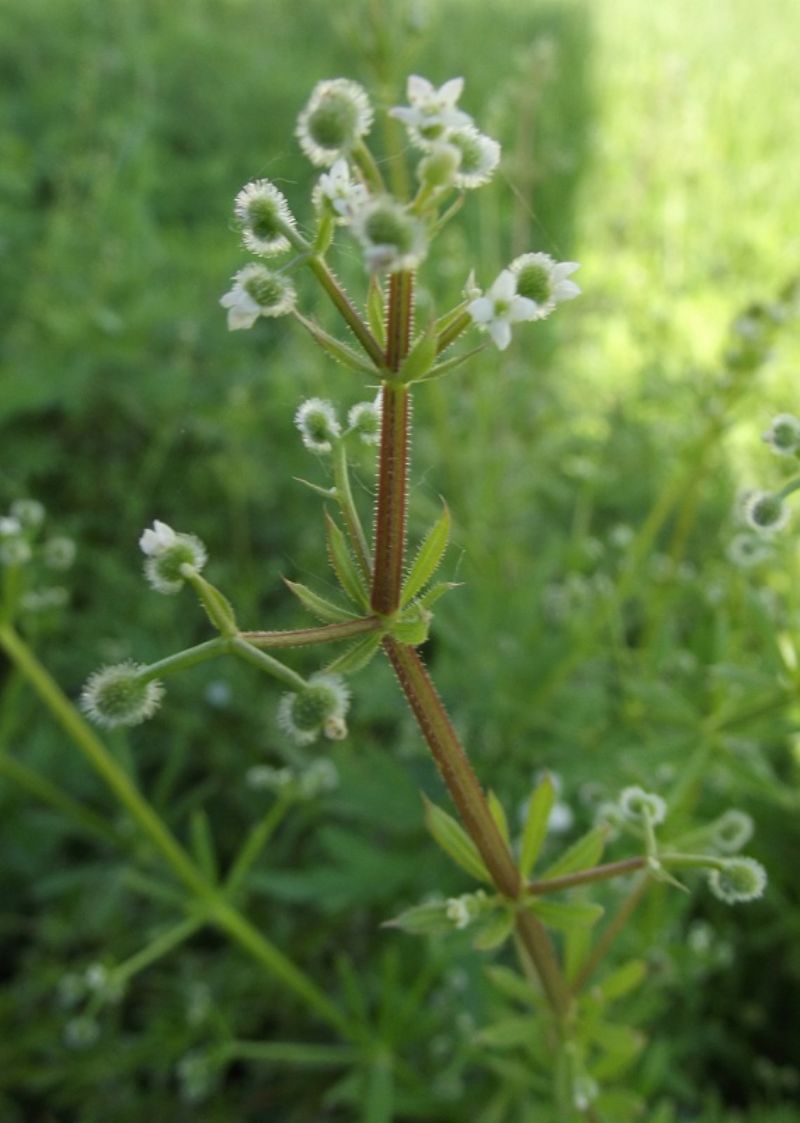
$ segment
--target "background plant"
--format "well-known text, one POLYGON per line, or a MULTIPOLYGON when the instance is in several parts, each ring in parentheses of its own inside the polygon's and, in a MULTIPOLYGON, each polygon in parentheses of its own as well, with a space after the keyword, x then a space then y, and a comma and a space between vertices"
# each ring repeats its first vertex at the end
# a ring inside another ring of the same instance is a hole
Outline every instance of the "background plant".
MULTIPOLYGON (((634 4, 596 12, 590 55, 582 47, 589 26, 557 12, 540 17, 562 54, 537 113, 539 193, 534 223, 546 225, 549 247, 584 261, 583 287, 605 294, 571 310, 571 342, 561 365, 547 324, 550 352, 532 384, 529 353, 509 357, 501 400, 494 378, 473 370, 455 413, 443 411, 416 453, 416 534, 432 521, 441 491, 459 511, 457 544, 469 547, 448 576, 467 580, 457 621, 443 601, 431 661, 446 697, 460 697, 458 722, 503 799, 528 787, 532 768, 556 766, 579 826, 590 817, 578 795, 599 758, 609 773, 608 793, 683 759, 697 732, 679 702, 706 706, 706 684, 755 713, 786 667, 759 590, 772 588, 782 623, 793 593, 783 565, 735 569, 725 555, 737 487, 768 483, 758 437, 775 413, 795 408, 783 389, 797 355, 791 332, 782 334, 777 361, 752 380, 707 457, 686 558, 700 570, 666 581, 662 563, 648 567, 627 604, 620 648, 587 633, 580 664, 572 654, 594 593, 585 583, 597 572, 614 578, 628 523, 638 528, 681 460, 711 387, 730 317, 752 299, 771 300, 792 268, 791 175, 779 175, 793 109, 786 65, 792 10, 775 7, 754 29, 739 10, 702 14, 703 34, 688 38, 680 11, 654 18, 634 4), (583 154, 580 109, 591 73, 597 144, 580 197, 592 199, 575 229, 563 199, 583 154), (469 655, 491 619, 510 658, 498 669, 469 655), (464 698, 457 686, 466 665, 479 688, 464 698), (495 455, 476 472, 476 449, 489 438, 495 455), (705 69, 708 42, 732 65, 705 69), (509 501, 483 513, 502 480, 509 501), (530 705, 530 682, 542 691, 536 708, 530 705), (504 554, 486 548, 500 533, 504 554)), ((47 18, 30 5, 14 13, 5 71, 32 93, 12 106, 14 157, 4 163, 14 242, 6 266, 27 283, 2 286, 17 321, 6 345, 6 499, 37 494, 60 512, 53 521, 82 542, 72 586, 81 611, 67 615, 42 654, 74 694, 98 657, 96 636, 106 636, 105 660, 146 659, 200 638, 203 625, 142 594, 130 551, 142 528, 156 514, 184 527, 180 513, 191 506, 225 587, 228 557, 247 619, 281 616, 279 603, 256 603, 290 565, 317 566, 317 539, 308 529, 314 496, 281 499, 262 468, 265 427, 291 474, 306 474, 289 420, 300 396, 322 392, 313 351, 282 342, 264 381, 261 342, 232 345, 209 311, 237 255, 223 224, 230 194, 253 172, 253 153, 264 140, 263 104, 285 105, 286 137, 297 102, 296 72, 282 100, 276 66, 267 77, 252 20, 197 6, 153 19, 148 8, 47 5, 47 18), (250 82, 193 84, 188 70, 221 73, 227 52, 253 61, 250 82), (128 317, 113 335, 98 306, 128 317), (60 169, 57 192, 30 171, 60 169), (76 44, 93 64, 74 81, 76 44), (131 101, 128 77, 135 70, 142 96, 131 101), (108 586, 118 590, 113 621, 106 608, 108 586)), ((26 1033, 6 1036, 23 1116, 43 1100, 81 1103, 112 1067, 128 1089, 132 1111, 174 1100, 174 1063, 187 1051, 174 964, 208 975, 217 948, 197 943, 121 1007, 122 1034, 104 1033, 91 1054, 67 1052, 61 1044, 65 1015, 51 1000, 53 980, 106 947, 135 949, 148 917, 113 891, 117 870, 59 817, 36 812, 7 786, 8 946, 30 967, 10 1002, 33 1013, 26 1033), (68 853, 75 872, 60 885, 40 875, 68 853), (137 1065, 162 1075, 134 1093, 137 1065), (131 1041, 124 1067, 113 1042, 131 1041)), ((641 1001, 650 1025, 665 1010, 674 1031, 638 1072, 643 1091, 671 1086, 680 1100, 697 1107, 711 1078, 731 1100, 787 1098, 791 1042, 771 1030, 792 993, 783 979, 772 986, 757 966, 765 953, 783 961, 791 980, 791 884, 779 875, 793 823, 791 712, 777 707, 727 735, 704 770, 707 812, 743 799, 758 822, 759 854, 774 871, 771 900, 738 922, 736 970, 684 948, 680 901, 648 905, 647 924, 677 933, 641 1001), (716 978, 711 989, 675 985, 691 970, 716 978)), ((274 841, 274 868, 308 873, 264 874, 264 889, 307 902, 294 921, 265 904, 264 917, 324 959, 323 940, 303 918, 323 915, 365 948, 395 900, 410 901, 447 875, 399 860, 424 845, 416 790, 428 783, 424 761, 412 754, 413 784, 382 757, 379 766, 395 810, 391 827, 377 814, 370 829, 392 837, 402 891, 391 889, 386 869, 354 879, 342 838, 298 828, 274 841)), ((207 776, 216 776, 216 820, 226 838, 256 795, 240 786, 243 765, 264 759, 243 732, 265 722, 260 688, 238 675, 220 720, 174 705, 163 798, 179 828, 188 802, 211 799, 207 776)), ((6 735, 25 729, 26 757, 74 794, 100 798, 18 689, 7 699, 6 735)), ((358 717, 360 746, 398 734, 407 754, 417 752, 410 723, 393 730, 394 686, 370 668, 358 717)), ((432 75, 464 72, 476 99, 508 96, 489 66, 471 71, 437 29, 435 12, 427 50, 413 67, 432 75)), ((362 835, 377 764, 359 789, 342 745, 344 780, 324 807, 349 837, 362 835)), ((238 1086, 296 1102, 302 1085, 311 1104, 331 1078, 297 1081, 249 1067, 234 1074, 238 1086)), ((534 33, 534 18, 504 12, 510 36, 491 36, 477 14, 466 17, 469 34, 506 63, 508 39, 534 33)), ((500 246, 509 215, 478 201, 485 245, 500 246)), ((143 738, 135 752, 146 777, 165 767, 163 751, 143 738)), ((213 989, 224 1009, 240 1009, 229 968, 213 989)), ((289 55, 275 39, 297 26, 268 14, 275 61, 289 55)), ((201 683, 225 700, 212 672, 197 667, 185 698, 201 683)), ((354 72, 341 53, 307 75, 354 72)), ((471 1002, 480 1005, 479 967, 467 955, 471 1002)), ((452 284, 456 293, 467 262, 454 244, 452 284)), ((717 948, 727 945, 724 916, 713 915, 717 948)), ((275 1005, 252 1012, 260 1034, 275 1005)), ((510 149, 514 134, 486 124, 510 149)))

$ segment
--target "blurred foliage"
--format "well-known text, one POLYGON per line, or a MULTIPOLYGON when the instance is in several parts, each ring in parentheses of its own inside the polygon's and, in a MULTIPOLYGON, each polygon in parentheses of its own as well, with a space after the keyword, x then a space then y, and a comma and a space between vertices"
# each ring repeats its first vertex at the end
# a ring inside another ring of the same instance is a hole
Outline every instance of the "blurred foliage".
MULTIPOLYGON (((659 786, 685 820, 743 805, 758 822, 754 853, 771 871, 765 900, 732 913, 707 898, 653 891, 618 949, 647 958, 648 984, 629 1000, 628 1020, 650 1038, 629 1078, 658 1121, 786 1123, 797 1118, 798 899, 790 858, 798 844, 798 708, 787 697, 799 616, 793 543, 777 544, 771 560, 744 570, 729 560, 736 492, 779 476, 757 439, 774 412, 793 409, 800 342, 790 324, 778 336, 773 360, 729 399, 720 378, 729 322, 754 300, 772 302, 796 267, 797 9, 790 0, 718 5, 607 0, 591 3, 328 3, 321 0, 5 0, 0 41, 1 501, 34 495, 48 506, 51 528, 79 541, 70 606, 35 625, 40 654, 71 695, 99 662, 154 659, 208 635, 200 613, 144 589, 135 541, 153 516, 200 535, 211 549, 213 575, 252 627, 301 624, 280 580, 323 571, 318 500, 291 478, 323 479, 297 442, 291 417, 300 399, 317 392, 348 405, 365 395, 352 374, 326 369, 311 344, 281 323, 230 336, 216 301, 242 258, 231 230, 231 197, 248 178, 270 175, 301 208, 312 178, 292 137, 295 116, 315 80, 342 73, 364 80, 386 104, 401 100, 405 73, 466 77, 465 104, 504 145, 503 175, 465 207, 424 276, 420 310, 456 299, 471 266, 487 284, 512 254, 531 247, 581 261, 584 297, 502 358, 484 355, 462 374, 419 390, 411 517, 415 534, 431 523, 444 494, 455 517, 456 541, 446 576, 467 585, 442 604, 426 655, 482 776, 513 810, 543 766, 557 770, 576 834, 624 782, 659 786), (648 519, 674 488, 676 501, 648 545, 648 519)), ((348 1121, 363 1102, 381 1103, 375 1073, 268 1063, 224 1051, 234 1040, 325 1041, 303 1010, 213 935, 201 935, 133 981, 125 998, 82 1023, 81 979, 90 963, 121 962, 171 922, 168 904, 146 896, 129 871, 147 852, 11 673, 0 704, 0 746, 112 821, 121 850, 36 801, 6 774, 0 796, 3 863, 0 1118, 12 1123, 158 1119, 348 1121)), ((397 1065, 394 1119, 502 1121, 521 1061, 488 1050, 480 1035, 501 1002, 480 958, 461 940, 419 942, 378 925, 430 891, 462 892, 463 884, 425 836, 418 792, 440 788, 387 669, 373 664, 358 682, 351 741, 334 749, 340 788, 291 812, 250 883, 249 909, 263 930, 370 1025, 397 1065)), ((258 678, 230 668, 198 668, 170 684, 168 702, 150 726, 108 740, 182 838, 196 809, 205 808, 223 862, 272 798, 244 783, 248 767, 285 754, 274 720, 276 697, 258 678)), ((341 271, 354 293, 361 282, 355 254, 346 249, 341 271)), ((364 459, 357 494, 368 512, 372 467, 364 459)))

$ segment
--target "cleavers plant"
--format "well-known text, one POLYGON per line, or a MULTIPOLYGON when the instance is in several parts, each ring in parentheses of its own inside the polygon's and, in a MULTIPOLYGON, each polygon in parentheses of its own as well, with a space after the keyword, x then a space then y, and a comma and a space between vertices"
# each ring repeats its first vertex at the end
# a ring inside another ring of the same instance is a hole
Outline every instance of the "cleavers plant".
MULTIPOLYGON (((514 324, 542 320, 581 291, 570 278, 578 266, 534 251, 516 258, 484 290, 470 274, 460 303, 420 326, 414 320, 415 277, 444 225, 454 218, 468 193, 490 181, 501 151, 458 105, 464 82, 454 78, 438 88, 416 75, 408 78, 408 104, 388 111, 405 133, 415 163, 416 193, 407 201, 388 192, 383 165, 366 146, 374 115, 367 93, 350 79, 320 81, 298 119, 297 137, 310 162, 323 170, 313 191, 311 232, 305 235, 282 192, 270 180, 253 180, 237 194, 234 210, 244 245, 256 258, 237 272, 223 300, 231 330, 253 329, 261 318, 293 317, 331 359, 367 381, 368 392, 342 422, 333 403, 316 397, 301 403, 294 418, 304 443, 329 469, 328 483, 308 485, 328 503, 324 516, 328 556, 342 595, 336 601, 294 580, 286 585, 318 623, 292 631, 242 630, 230 600, 203 575, 208 556, 202 542, 157 520, 140 538, 148 584, 165 596, 192 589, 218 635, 148 666, 130 662, 99 669, 86 682, 79 706, 90 720, 103 727, 138 724, 152 717, 163 699, 163 679, 206 660, 234 657, 280 682, 285 690, 276 708, 280 728, 299 746, 346 737, 351 678, 381 652, 389 661, 452 799, 458 818, 425 799, 425 820, 435 841, 481 888, 455 898, 424 901, 386 923, 420 935, 471 928, 476 948, 488 951, 513 942, 520 972, 494 967, 492 978, 510 1005, 493 1038, 518 1045, 527 1064, 545 1076, 506 1102, 510 1119, 522 1104, 538 1108, 537 1120, 621 1119, 627 1102, 608 1088, 641 1048, 640 1036, 608 1022, 607 1007, 643 980, 644 963, 634 960, 594 981, 610 948, 649 885, 703 869, 713 894, 725 902, 749 901, 762 893, 767 877, 758 862, 737 855, 753 829, 748 816, 734 809, 683 837, 670 836, 668 806, 659 795, 633 786, 603 808, 596 826, 544 869, 536 868, 557 796, 553 780, 546 774, 529 797, 520 839, 515 838, 500 800, 482 788, 421 656, 438 599, 456 586, 434 578, 448 544, 451 517, 446 506, 408 563, 407 517, 412 394, 429 381, 451 375, 488 344, 507 349, 514 324), (357 443, 378 449, 373 534, 368 534, 350 484, 350 456, 357 443), (363 310, 345 291, 328 261, 340 234, 356 241, 367 278, 363 310), (304 270, 319 284, 350 334, 341 339, 301 310, 294 277, 304 270), (282 648, 344 644, 343 650, 307 679, 274 654, 282 648), (616 915, 594 936, 604 908, 586 897, 596 882, 631 878, 616 915), (618 835, 631 841, 630 856, 603 864, 604 845, 618 835), (461 351, 451 351, 473 328, 486 338, 461 351)), ((209 924, 225 932, 344 1038, 340 1054, 330 1045, 322 1063, 375 1065, 374 1044, 351 1024, 332 998, 249 922, 240 907, 240 888, 293 799, 331 780, 321 760, 301 774, 262 768, 261 781, 277 793, 273 811, 254 826, 224 877, 216 873, 209 825, 202 816, 193 822, 193 857, 174 836, 145 797, 38 662, 17 629, 19 570, 33 547, 37 519, 21 508, 0 519, 0 544, 7 577, 0 643, 184 887, 183 916, 139 955, 111 970, 105 990, 116 997, 132 975, 209 924)), ((754 527, 777 524, 785 489, 779 496, 752 496, 748 510, 754 527)), ((800 422, 785 417, 773 423, 771 443, 782 451, 800 445, 800 422)))

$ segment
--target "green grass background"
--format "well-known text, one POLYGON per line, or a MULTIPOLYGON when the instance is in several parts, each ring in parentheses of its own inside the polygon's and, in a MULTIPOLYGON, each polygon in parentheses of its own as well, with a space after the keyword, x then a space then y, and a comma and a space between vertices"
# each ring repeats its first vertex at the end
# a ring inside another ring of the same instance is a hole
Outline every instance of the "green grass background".
MULTIPOLYGON (((798 718, 790 679, 797 626, 796 554, 790 531, 766 565, 743 571, 728 560, 737 492, 782 477, 758 438, 776 411, 797 411, 798 335, 791 324, 697 463, 692 448, 720 402, 720 365, 730 321, 752 300, 769 301, 798 271, 798 7, 790 0, 648 3, 643 0, 395 4, 381 23, 377 4, 232 0, 6 0, 0 12, 0 378, 0 500, 35 496, 80 547, 67 611, 32 624, 41 656, 72 696, 99 663, 154 659, 208 635, 189 598, 161 599, 143 586, 136 539, 153 517, 201 535, 211 551, 210 571, 251 626, 292 627, 304 622, 279 580, 326 577, 318 500, 292 477, 324 478, 298 444, 291 417, 301 399, 319 393, 347 406, 365 396, 357 376, 331 367, 284 321, 229 335, 218 299, 244 258, 231 224, 231 198, 250 177, 273 177, 308 222, 311 176, 292 135, 296 115, 317 79, 345 73, 366 83, 383 105, 400 102, 405 73, 466 77, 465 108, 504 145, 504 165, 493 186, 471 197, 422 274, 421 310, 456 300, 470 267, 486 285, 514 254, 529 248, 580 261, 583 297, 547 322, 416 395, 411 524, 422 535, 445 495, 456 523, 445 575, 465 585, 441 603, 427 657, 482 777, 513 811, 543 766, 557 770, 578 831, 625 782, 671 793, 683 822, 741 805, 758 823, 752 852, 771 869, 767 899, 734 913, 697 894, 653 893, 623 943, 649 960, 648 984, 628 1011, 649 1042, 626 1080, 648 1105, 644 1118, 786 1123, 797 1118, 798 901, 791 857, 798 845, 798 718), (683 470, 681 498, 624 588, 630 543, 683 470), (754 710, 779 688, 784 704, 721 732, 708 731, 710 717, 754 710)), ((360 1075, 239 1063, 192 1085, 190 1064, 229 1038, 322 1040, 325 1032, 237 954, 205 935, 136 979, 122 1005, 102 1012, 94 1045, 69 1047, 62 977, 133 954, 164 922, 163 909, 130 890, 126 861, 4 779, 0 791, 3 864, 0 1118, 12 1123, 158 1119, 351 1120, 364 1093, 360 1075)), ((423 944, 377 926, 429 891, 467 889, 424 835, 418 789, 443 796, 387 669, 375 664, 356 682, 351 739, 332 751, 342 778, 337 792, 292 814, 253 879, 251 915, 324 986, 371 1011, 391 1053, 408 1066, 393 1107, 397 1120, 526 1119, 496 1091, 513 1078, 484 1048, 478 1031, 494 1014, 482 960, 464 944, 423 944), (400 999, 416 983, 421 997, 410 1015, 400 999)), ((243 782, 250 765, 281 760, 273 689, 243 669, 213 666, 171 681, 167 702, 152 724, 109 740, 182 837, 193 809, 204 808, 224 859, 268 800, 243 782)), ((1 745, 74 795, 111 814, 106 796, 12 674, 6 674, 0 712, 1 745)), ((354 294, 362 282, 356 253, 344 242, 338 266, 354 294)), ((356 490, 367 512, 373 468, 365 457, 356 490)), ((300 298, 328 322, 320 297, 306 284, 300 298)))

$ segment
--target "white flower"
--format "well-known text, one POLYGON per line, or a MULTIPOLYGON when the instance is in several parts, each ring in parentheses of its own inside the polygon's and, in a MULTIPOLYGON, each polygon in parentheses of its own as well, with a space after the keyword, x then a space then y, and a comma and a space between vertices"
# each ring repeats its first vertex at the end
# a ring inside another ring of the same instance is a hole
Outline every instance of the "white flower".
POLYGON ((474 126, 470 125, 448 134, 448 143, 458 149, 461 155, 460 163, 453 182, 455 186, 467 190, 481 186, 490 180, 500 161, 501 149, 497 141, 481 133, 474 126))
POLYGON ((511 323, 536 319, 537 308, 534 301, 517 294, 516 277, 509 269, 502 271, 488 291, 468 304, 467 311, 479 328, 488 332, 498 349, 505 350, 511 342, 511 323))
POLYGON ((0 538, 9 537, 14 537, 22 533, 22 526, 20 522, 17 518, 3 515, 0 519, 0 538))
POLYGON ((175 544, 177 540, 177 534, 170 526, 158 520, 154 520, 152 529, 148 528, 142 534, 139 540, 139 545, 143 553, 151 557, 159 556, 175 544))
POLYGON ((426 79, 416 75, 410 75, 407 82, 407 96, 410 103, 409 107, 395 107, 389 110, 390 115, 399 120, 407 127, 412 138, 424 148, 432 142, 447 137, 450 130, 463 128, 471 123, 471 116, 456 108, 456 104, 463 90, 464 78, 453 78, 437 89, 426 79))
POLYGON ((453 923, 455 928, 460 929, 467 927, 472 918, 466 897, 452 898, 447 900, 445 914, 448 920, 453 923))
POLYGON ((294 227, 295 223, 284 194, 268 179, 260 179, 247 184, 236 196, 234 207, 236 216, 242 227, 244 245, 258 255, 270 256, 284 252, 291 246, 285 232, 286 227, 294 227))
POLYGON ((543 253, 529 253, 516 258, 509 267, 515 277, 518 293, 534 302, 536 306, 536 312, 532 318, 538 320, 546 318, 560 302, 573 299, 581 293, 579 286, 567 278, 580 267, 577 262, 556 262, 550 255, 543 253))
POLYGON ((351 179, 348 165, 346 159, 339 159, 334 163, 329 172, 322 174, 313 192, 313 203, 318 208, 325 204, 329 205, 341 223, 348 223, 355 212, 365 204, 369 195, 364 185, 351 179))
POLYGON ((315 87, 307 104, 299 116, 296 132, 301 148, 313 165, 320 166, 330 166, 341 156, 352 150, 369 131, 373 118, 373 112, 365 90, 358 83, 342 78, 319 82, 315 87))
POLYGON ((228 330, 250 329, 260 316, 271 318, 289 313, 295 306, 296 292, 292 283, 283 275, 271 271, 262 265, 252 262, 234 275, 232 288, 220 298, 220 304, 228 310, 228 330))

